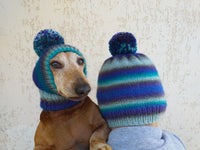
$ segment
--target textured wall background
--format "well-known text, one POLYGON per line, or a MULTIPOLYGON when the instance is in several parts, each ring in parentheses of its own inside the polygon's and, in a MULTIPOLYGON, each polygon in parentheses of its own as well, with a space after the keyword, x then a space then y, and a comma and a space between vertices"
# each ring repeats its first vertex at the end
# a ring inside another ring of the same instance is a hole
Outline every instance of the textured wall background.
POLYGON ((95 102, 96 83, 98 71, 101 65, 106 58, 110 57, 108 50, 108 42, 112 35, 120 31, 128 31, 134 33, 138 42, 138 51, 147 54, 154 62, 159 72, 163 82, 168 102, 168 108, 165 117, 161 120, 160 125, 162 128, 175 133, 183 140, 188 150, 199 150, 200 128, 200 50, 200 0, 86 0, 84 1, 78 0, 2 0, 0 2, 0 111, 0 150, 31 150, 33 147, 33 140, 35 129, 39 121, 39 117, 41 110, 39 106, 39 95, 38 90, 32 82, 32 71, 37 59, 32 47, 33 38, 41 29, 52 28, 63 35, 66 43, 76 46, 83 52, 86 57, 88 65, 88 77, 92 87, 91 97, 95 102))

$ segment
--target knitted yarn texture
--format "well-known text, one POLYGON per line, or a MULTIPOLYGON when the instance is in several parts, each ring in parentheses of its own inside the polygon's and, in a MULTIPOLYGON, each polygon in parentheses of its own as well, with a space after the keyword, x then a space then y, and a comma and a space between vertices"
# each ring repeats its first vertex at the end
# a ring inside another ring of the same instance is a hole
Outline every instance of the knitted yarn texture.
POLYGON ((113 36, 109 43, 109 50, 113 56, 107 59, 103 64, 100 70, 98 78, 97 98, 100 110, 105 120, 106 120, 110 127, 116 127, 136 125, 141 125, 150 124, 158 121, 165 111, 167 105, 166 100, 164 95, 164 91, 157 71, 154 65, 150 59, 146 56, 144 54, 136 53, 137 49, 136 40, 134 36, 130 33, 124 32, 120 32, 113 36))
MULTIPOLYGON (((83 57, 84 61, 86 62, 84 57, 83 56, 79 51, 79 50, 72 46, 64 44, 64 40, 62 36, 57 32, 51 29, 46 29, 41 31, 36 35, 36 36, 33 43, 33 47, 36 53, 39 57, 39 59, 37 62, 33 71, 33 80, 35 84, 39 89, 41 100, 40 105, 43 110, 58 110, 68 108, 80 102, 78 101, 74 102, 65 97, 61 96, 57 91, 54 81, 53 75, 50 69, 50 60, 59 53, 64 52, 73 52, 83 57)), ((86 74, 86 64, 84 70, 85 76, 86 74)))

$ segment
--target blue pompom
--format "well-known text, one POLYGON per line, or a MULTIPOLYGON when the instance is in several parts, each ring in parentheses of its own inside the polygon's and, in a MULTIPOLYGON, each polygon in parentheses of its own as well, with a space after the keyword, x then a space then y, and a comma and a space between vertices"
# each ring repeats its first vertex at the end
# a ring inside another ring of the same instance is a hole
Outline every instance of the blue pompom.
POLYGON ((35 38, 34 41, 33 45, 34 49, 38 56, 40 56, 43 52, 46 49, 51 46, 59 44, 64 44, 64 40, 62 36, 57 32, 51 29, 46 29, 41 31, 40 31, 35 38))
POLYGON ((110 52, 113 56, 117 55, 128 54, 132 54, 136 53, 137 49, 136 40, 134 36, 133 35, 133 34, 126 32, 120 32, 116 34, 111 38, 111 40, 109 42, 109 50, 110 52))

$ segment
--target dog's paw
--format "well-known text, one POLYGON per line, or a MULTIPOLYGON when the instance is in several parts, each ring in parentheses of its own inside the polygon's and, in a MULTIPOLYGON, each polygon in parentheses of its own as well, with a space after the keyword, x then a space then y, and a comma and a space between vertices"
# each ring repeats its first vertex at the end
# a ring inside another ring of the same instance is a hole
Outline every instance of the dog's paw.
POLYGON ((92 146, 90 146, 90 150, 112 150, 112 147, 105 143, 97 143, 92 146))

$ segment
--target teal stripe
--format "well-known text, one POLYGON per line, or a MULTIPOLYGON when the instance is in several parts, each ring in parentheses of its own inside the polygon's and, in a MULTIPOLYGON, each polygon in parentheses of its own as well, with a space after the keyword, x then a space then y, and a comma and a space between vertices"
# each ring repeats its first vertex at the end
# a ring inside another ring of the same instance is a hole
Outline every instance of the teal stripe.
POLYGON ((47 92, 40 90, 39 90, 41 98, 41 99, 45 100, 49 102, 51 102, 56 101, 54 102, 62 101, 66 100, 66 98, 59 95, 47 93, 47 92))
POLYGON ((125 75, 121 74, 123 75, 107 80, 107 79, 102 80, 98 80, 98 86, 102 87, 107 86, 120 84, 124 83, 128 83, 131 82, 131 83, 144 81, 153 80, 158 80, 159 78, 158 73, 156 72, 150 72, 146 73, 141 73, 133 75, 125 75))
POLYGON ((41 70, 40 63, 38 60, 34 69, 33 75, 34 77, 34 81, 38 87, 43 89, 44 91, 44 89, 48 92, 52 93, 51 89, 49 89, 48 85, 46 83, 43 78, 42 71, 44 70, 41 70))
POLYGON ((166 99, 164 95, 162 96, 155 96, 144 98, 137 98, 123 99, 123 101, 116 101, 115 103, 111 102, 110 103, 108 102, 104 104, 101 104, 100 107, 107 107, 105 108, 109 107, 112 107, 113 105, 120 106, 124 104, 125 105, 138 103, 142 103, 142 102, 144 103, 154 101, 166 101, 166 99))
POLYGON ((133 108, 144 106, 149 106, 158 105, 167 104, 166 100, 164 99, 159 100, 145 101, 137 102, 139 101, 130 103, 124 103, 126 101, 123 101, 123 103, 119 103, 116 105, 115 104, 106 106, 100 106, 100 110, 103 112, 116 111, 116 110, 118 111, 122 111, 127 109, 130 108, 135 109, 133 108))

